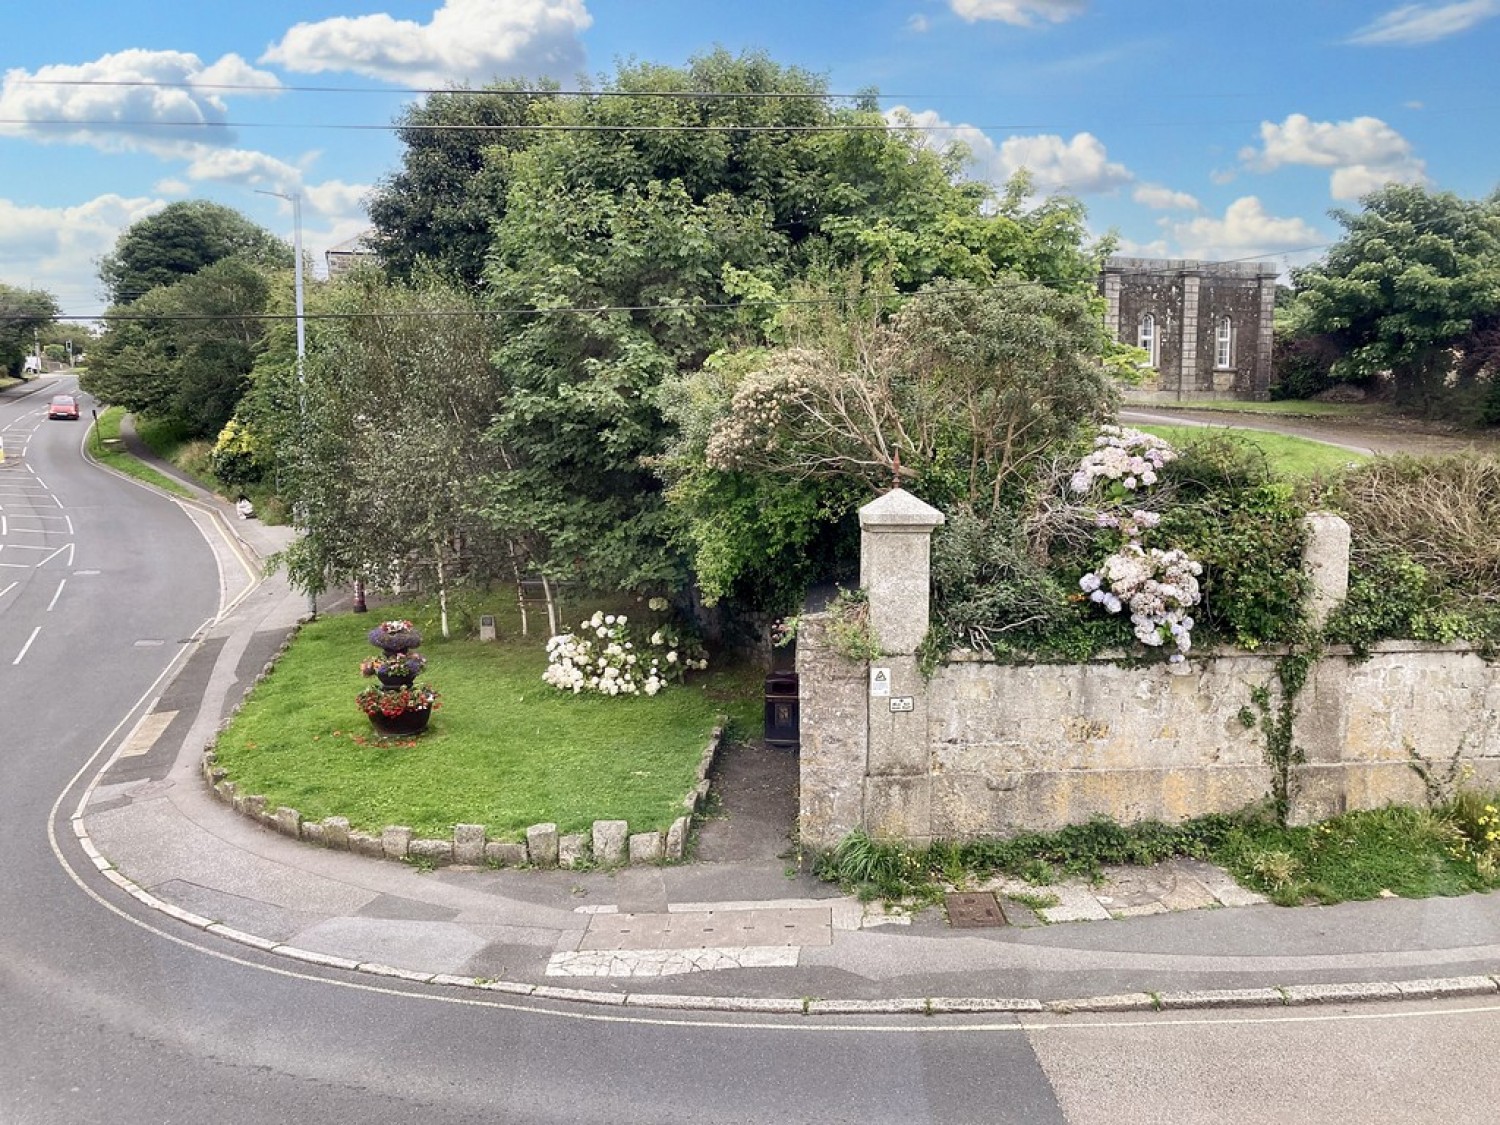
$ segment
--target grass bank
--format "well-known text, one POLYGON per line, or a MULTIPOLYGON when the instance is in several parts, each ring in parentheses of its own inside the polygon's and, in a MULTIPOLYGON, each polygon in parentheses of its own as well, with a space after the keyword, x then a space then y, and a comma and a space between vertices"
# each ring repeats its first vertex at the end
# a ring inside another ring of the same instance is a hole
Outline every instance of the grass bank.
POLYGON ((1325 904, 1382 897, 1422 898, 1500 889, 1500 793, 1463 788, 1427 808, 1392 807, 1344 814, 1310 827, 1279 826, 1264 809, 1204 817, 1176 825, 1148 822, 1124 826, 1104 818, 1051 833, 1029 833, 1009 839, 937 844, 922 850, 873 841, 861 833, 853 834, 820 860, 819 874, 867 898, 936 904, 948 888, 961 890, 1000 873, 1045 886, 1069 878, 1097 878, 1105 865, 1150 865, 1174 856, 1198 857, 1222 865, 1242 884, 1260 892, 1279 905, 1325 904))
POLYGON ((356 705, 354 696, 372 683, 359 674, 359 661, 376 654, 364 634, 379 621, 375 614, 326 617, 306 625, 270 677, 259 685, 218 743, 219 762, 243 791, 264 794, 270 805, 296 808, 307 818, 347 816, 355 829, 373 832, 389 825, 409 825, 419 836, 446 837, 456 823, 482 824, 493 839, 521 839, 528 825, 555 821, 563 832, 583 831, 596 819, 626 819, 634 832, 666 828, 682 813, 681 800, 693 787, 701 754, 721 715, 746 730, 758 722, 760 673, 752 669, 712 669, 649 699, 564 695, 540 680, 546 665, 545 636, 520 637, 503 614, 499 641, 443 640, 414 607, 389 607, 379 617, 406 616, 419 621, 426 640, 419 651, 430 660, 423 680, 442 693, 428 732, 415 739, 381 741, 356 705))
POLYGON ((1311 440, 1259 430, 1206 426, 1142 424, 1133 427, 1162 438, 1179 448, 1210 436, 1227 436, 1260 450, 1278 475, 1290 478, 1306 478, 1322 473, 1331 473, 1368 460, 1368 455, 1311 440))
POLYGON ((125 412, 122 407, 110 407, 100 413, 95 431, 89 438, 88 449, 96 461, 131 477, 178 496, 190 497, 192 492, 180 483, 144 463, 126 451, 120 438, 121 425, 125 412))

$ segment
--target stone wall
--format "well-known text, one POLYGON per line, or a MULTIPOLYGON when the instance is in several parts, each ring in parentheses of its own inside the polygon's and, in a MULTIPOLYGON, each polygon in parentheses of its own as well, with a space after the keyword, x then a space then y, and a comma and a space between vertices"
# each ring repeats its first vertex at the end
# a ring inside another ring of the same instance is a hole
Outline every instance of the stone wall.
MULTIPOLYGON (((878 633, 886 653, 874 667, 851 663, 828 649, 822 620, 809 619, 798 633, 798 665, 801 700, 801 840, 827 848, 858 827, 877 837, 921 843, 1050 830, 1103 814, 1125 823, 1151 818, 1170 821, 1243 808, 1268 796, 1273 778, 1252 692, 1266 688, 1274 711, 1279 702, 1278 652, 1195 652, 1185 666, 1108 657, 1077 664, 1000 664, 969 655, 953 658, 925 680, 907 643, 916 609, 926 625, 925 593, 919 608, 908 601, 916 566, 925 584, 927 530, 908 533, 900 585, 890 582, 868 556, 861 575, 877 622, 908 617, 898 630, 878 633)), ((1500 784, 1500 667, 1465 647, 1404 642, 1380 644, 1366 660, 1335 649, 1319 660, 1295 702, 1294 742, 1307 759, 1292 770, 1290 816, 1308 823, 1342 811, 1423 800, 1423 783, 1411 766, 1413 752, 1442 768, 1458 753, 1483 783, 1500 784)), ((1347 527, 1335 517, 1313 517, 1307 563, 1322 614, 1347 582, 1347 527)), ((909 497, 897 505, 883 498, 860 515, 899 507, 907 527, 919 527, 909 497)))

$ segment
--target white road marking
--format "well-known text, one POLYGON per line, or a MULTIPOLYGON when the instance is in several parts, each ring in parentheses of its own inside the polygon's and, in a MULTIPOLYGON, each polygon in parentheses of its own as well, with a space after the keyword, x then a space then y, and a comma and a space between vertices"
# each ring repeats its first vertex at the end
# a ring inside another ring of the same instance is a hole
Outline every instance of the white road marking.
POLYGON ((728 969, 797 966, 799 951, 797 947, 742 946, 738 947, 705 947, 676 950, 612 950, 559 952, 552 955, 545 970, 547 976, 598 977, 659 977, 728 969))
POLYGON ((55 606, 66 584, 66 577, 60 581, 60 582, 51 600, 46 608, 46 612, 51 612, 55 606))
POLYGON ((67 564, 70 568, 73 564, 74 548, 74 543, 69 543, 55 549, 52 553, 36 564, 37 569, 43 566, 54 558, 66 551, 68 555, 67 564))
POLYGON ((178 712, 172 711, 152 712, 144 716, 122 745, 117 753, 116 758, 134 757, 145 755, 155 744, 172 720, 177 716, 178 712))
POLYGON ((30 636, 16 657, 12 662, 13 666, 20 664, 39 633, 41 627, 37 626, 33 630, 30 636))
POLYGON ((12 582, 11 584, 0 591, 0 598, 15 588, 18 584, 18 582, 12 582))

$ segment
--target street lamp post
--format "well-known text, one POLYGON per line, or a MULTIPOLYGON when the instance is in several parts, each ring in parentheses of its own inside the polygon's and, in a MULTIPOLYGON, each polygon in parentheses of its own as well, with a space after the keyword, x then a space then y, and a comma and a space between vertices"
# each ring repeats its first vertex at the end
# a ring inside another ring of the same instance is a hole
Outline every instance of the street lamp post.
MULTIPOLYGON (((295 374, 298 391, 299 413, 305 426, 306 418, 305 366, 305 329, 301 198, 300 193, 288 194, 262 189, 254 189, 257 193, 276 197, 290 202, 293 209, 294 231, 294 298, 296 345, 296 369, 295 374)), ((310 592, 308 598, 309 616, 316 618, 316 595, 310 592)))

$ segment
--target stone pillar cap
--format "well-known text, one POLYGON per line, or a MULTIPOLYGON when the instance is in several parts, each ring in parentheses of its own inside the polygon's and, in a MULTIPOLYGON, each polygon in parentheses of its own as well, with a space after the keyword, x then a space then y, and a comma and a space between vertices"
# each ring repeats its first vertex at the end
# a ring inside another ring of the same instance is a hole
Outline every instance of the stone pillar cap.
POLYGON ((942 512, 901 488, 894 488, 882 496, 859 508, 860 528, 870 530, 888 529, 900 531, 930 531, 946 522, 946 518, 942 512))

